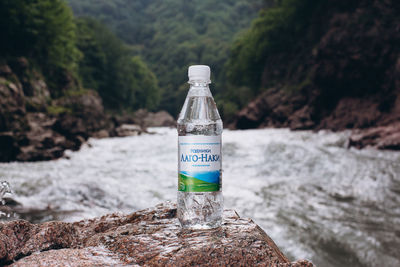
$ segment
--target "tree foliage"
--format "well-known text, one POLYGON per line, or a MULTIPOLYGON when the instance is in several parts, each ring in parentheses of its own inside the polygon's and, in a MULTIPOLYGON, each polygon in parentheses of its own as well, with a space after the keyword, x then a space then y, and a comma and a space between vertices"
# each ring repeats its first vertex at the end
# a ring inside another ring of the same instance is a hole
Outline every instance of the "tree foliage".
MULTIPOLYGON (((274 86, 280 83, 286 83, 287 75, 291 69, 297 69, 299 65, 304 64, 304 59, 301 54, 307 51, 311 50, 316 41, 319 37, 321 25, 313 22, 321 23, 324 19, 315 19, 315 16, 323 5, 325 1, 317 0, 275 0, 273 5, 267 2, 267 8, 263 9, 247 31, 241 33, 232 44, 230 57, 225 65, 226 75, 226 90, 219 96, 222 100, 222 109, 225 114, 226 119, 232 118, 234 114, 262 91, 265 86, 274 86), (262 76, 265 71, 269 73, 275 72, 284 74, 275 80, 272 79, 268 80, 268 85, 262 83, 262 76)), ((326 15, 326 9, 325 12, 321 12, 322 16, 326 15)), ((307 76, 302 78, 307 81, 307 76)))
POLYGON ((308 27, 311 23, 312 16, 311 15, 315 10, 321 4, 321 0, 279 0, 274 7, 263 10, 260 14, 258 18, 254 20, 250 29, 239 37, 234 43, 230 59, 227 65, 228 69, 227 74, 229 80, 236 85, 244 85, 249 86, 256 91, 260 88, 260 79, 268 56, 283 53, 292 54, 291 51, 296 50, 297 46, 303 44, 303 39, 306 39, 305 33, 308 27))
POLYGON ((160 108, 166 109, 173 114, 177 113, 183 102, 187 89, 185 85, 187 78, 187 67, 192 64, 206 64, 211 66, 213 84, 218 93, 223 92, 223 66, 228 58, 231 42, 237 32, 248 27, 262 4, 262 0, 223 0, 219 1, 207 0, 138 0, 134 1, 126 0, 68 0, 76 15, 95 17, 107 25, 122 39, 129 43, 137 54, 141 56, 158 77, 159 84, 163 91, 162 102, 160 108))
POLYGON ((77 80, 81 80, 84 87, 98 90, 106 106, 114 109, 127 108, 133 109, 144 108, 153 109, 158 105, 160 96, 155 76, 139 58, 133 55, 132 50, 121 40, 104 26, 94 20, 82 19, 75 21, 70 7, 62 0, 5 0, 0 2, 0 25, 3 39, 0 43, 0 58, 7 61, 22 56, 28 58, 34 67, 44 74, 53 97, 60 97, 67 93, 63 90, 80 89, 77 80))
POLYGON ((52 70, 56 68, 60 68, 73 70, 76 66, 77 61, 79 60, 80 54, 76 47, 76 41, 75 26, 72 13, 69 7, 61 0, 2 0, 0 3, 0 24, 2 35, 2 40, 0 44, 1 57, 20 56, 24 56, 33 60, 46 71, 52 70))
POLYGON ((113 33, 100 23, 93 19, 87 18, 82 18, 77 20, 78 32, 78 47, 83 54, 83 58, 79 64, 79 71, 84 87, 96 89, 102 97, 106 107, 114 109, 121 109, 119 108, 132 109, 145 108, 152 109, 156 108, 159 102, 160 97, 159 90, 155 76, 148 68, 138 56, 133 56, 130 48, 113 33))

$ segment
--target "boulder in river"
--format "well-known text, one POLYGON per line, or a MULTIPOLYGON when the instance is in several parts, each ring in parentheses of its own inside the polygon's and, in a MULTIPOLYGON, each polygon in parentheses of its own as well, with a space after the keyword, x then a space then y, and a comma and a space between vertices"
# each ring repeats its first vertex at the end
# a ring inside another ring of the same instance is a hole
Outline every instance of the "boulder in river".
POLYGON ((131 114, 126 112, 122 114, 116 115, 113 118, 116 125, 120 126, 124 124, 132 124, 139 125, 145 132, 147 127, 176 127, 176 121, 169 113, 165 111, 151 112, 145 109, 140 109, 131 114))
POLYGON ((151 208, 127 215, 111 214, 97 218, 71 223, 53 221, 37 225, 21 220, 0 224, 0 263, 4 265, 17 266, 161 266, 267 266, 288 267, 313 266, 313 264, 305 260, 290 262, 265 232, 251 220, 241 218, 232 210, 225 211, 223 226, 214 230, 200 231, 190 231, 181 229, 177 220, 175 204, 165 203, 151 208))
POLYGON ((140 125, 130 124, 122 124, 122 125, 115 129, 117 136, 122 137, 129 136, 133 136, 140 135, 143 131, 142 127, 138 126, 140 125))
POLYGON ((144 120, 146 127, 172 127, 176 126, 176 122, 175 120, 168 112, 164 111, 160 111, 158 112, 154 112, 156 113, 150 112, 148 113, 144 120))

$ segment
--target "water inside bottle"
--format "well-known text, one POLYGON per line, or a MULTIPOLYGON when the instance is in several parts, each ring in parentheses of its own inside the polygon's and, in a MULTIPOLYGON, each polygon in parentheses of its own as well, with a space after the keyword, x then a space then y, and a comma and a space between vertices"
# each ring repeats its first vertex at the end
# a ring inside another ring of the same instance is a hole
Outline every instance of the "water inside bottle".
MULTIPOLYGON (((193 84, 186 99, 178 120, 178 132, 179 136, 203 135, 206 136, 217 136, 221 135, 223 127, 217 108, 209 89, 206 84, 193 84)), ((217 227, 221 224, 223 208, 223 199, 221 187, 219 191, 209 192, 186 192, 178 191, 178 217, 183 228, 200 229, 208 229, 217 227)))

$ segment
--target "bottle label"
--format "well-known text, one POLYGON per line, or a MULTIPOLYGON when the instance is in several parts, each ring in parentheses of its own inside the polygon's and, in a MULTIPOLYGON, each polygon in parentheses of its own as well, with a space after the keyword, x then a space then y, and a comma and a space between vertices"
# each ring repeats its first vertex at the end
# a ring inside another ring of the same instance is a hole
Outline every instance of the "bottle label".
POLYGON ((193 136, 179 136, 178 141, 179 170, 178 173, 178 190, 185 192, 208 192, 219 191, 221 188, 221 135, 215 136, 209 136, 195 135, 193 136))

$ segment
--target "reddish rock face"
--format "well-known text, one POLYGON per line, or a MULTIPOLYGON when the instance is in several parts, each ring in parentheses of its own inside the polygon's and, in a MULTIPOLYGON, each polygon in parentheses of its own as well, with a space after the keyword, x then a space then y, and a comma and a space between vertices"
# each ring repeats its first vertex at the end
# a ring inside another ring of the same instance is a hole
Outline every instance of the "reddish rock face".
POLYGON ((309 262, 304 260, 291 263, 283 254, 265 232, 250 219, 242 219, 233 211, 226 211, 223 226, 215 230, 201 231, 182 231, 176 218, 176 207, 168 202, 155 207, 128 215, 112 214, 90 220, 81 221, 76 223, 50 222, 36 225, 23 221, 16 221, 0 224, 0 264, 9 264, 14 267, 19 266, 268 266, 287 267, 314 266, 309 262))

